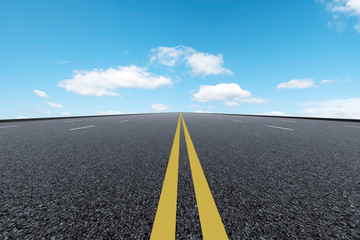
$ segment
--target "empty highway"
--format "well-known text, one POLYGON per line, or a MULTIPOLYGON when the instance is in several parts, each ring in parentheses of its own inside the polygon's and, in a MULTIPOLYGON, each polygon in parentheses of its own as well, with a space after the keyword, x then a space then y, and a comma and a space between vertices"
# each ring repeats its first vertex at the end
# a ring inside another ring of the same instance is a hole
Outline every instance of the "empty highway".
POLYGON ((0 122, 0 239, 150 239, 158 239, 165 234, 173 234, 178 239, 216 239, 211 231, 220 232, 219 239, 360 239, 360 122, 334 121, 307 119, 187 113, 168 113, 156 114, 127 115, 28 121, 0 122))

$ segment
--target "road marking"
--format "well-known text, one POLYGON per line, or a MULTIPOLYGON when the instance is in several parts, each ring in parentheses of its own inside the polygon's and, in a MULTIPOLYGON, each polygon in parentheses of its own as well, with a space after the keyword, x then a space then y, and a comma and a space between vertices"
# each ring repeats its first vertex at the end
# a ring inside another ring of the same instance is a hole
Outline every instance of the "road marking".
POLYGON ((153 240, 158 240, 165 239, 170 240, 175 239, 176 223, 177 194, 178 180, 178 164, 179 156, 180 134, 180 129, 182 114, 180 114, 176 131, 169 160, 160 197, 156 214, 154 222, 150 239, 153 240))
POLYGON ((121 120, 123 121, 118 121, 121 122, 126 122, 130 120, 121 120))
POLYGON ((9 128, 18 127, 18 125, 11 125, 7 126, 0 126, 0 128, 9 128))
POLYGON ((95 125, 90 125, 92 126, 87 126, 75 128, 69 129, 69 131, 77 130, 82 129, 95 127, 95 125))
POLYGON ((234 120, 232 121, 239 122, 244 122, 239 120, 234 120))
POLYGON ((70 121, 66 121, 64 122, 71 123, 69 122, 74 122, 83 121, 81 120, 68 120, 70 121))
POLYGON ((293 129, 280 127, 277 126, 267 125, 267 127, 280 129, 287 130, 291 131, 295 129, 293 129))
POLYGON ((282 120, 280 121, 287 122, 292 122, 296 123, 298 121, 290 120, 282 120))
POLYGON ((225 229, 218 211, 210 189, 199 160, 187 128, 185 123, 184 118, 182 118, 183 128, 184 130, 190 165, 192 176, 195 192, 201 226, 203 238, 204 240, 212 239, 217 240, 228 239, 225 229))
POLYGON ((356 128, 360 128, 360 126, 357 126, 345 125, 345 127, 351 127, 356 128))

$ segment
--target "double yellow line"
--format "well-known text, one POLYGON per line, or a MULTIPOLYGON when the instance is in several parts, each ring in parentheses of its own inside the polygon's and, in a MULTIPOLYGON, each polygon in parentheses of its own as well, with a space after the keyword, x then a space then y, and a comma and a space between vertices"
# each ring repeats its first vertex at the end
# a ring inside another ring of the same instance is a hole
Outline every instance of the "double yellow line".
POLYGON ((150 239, 153 240, 170 240, 175 239, 176 223, 177 192, 178 182, 178 166, 180 139, 180 126, 182 121, 188 153, 195 192, 203 238, 207 240, 209 239, 220 240, 228 238, 211 192, 200 163, 182 114, 180 114, 171 152, 167 168, 155 218, 150 239))

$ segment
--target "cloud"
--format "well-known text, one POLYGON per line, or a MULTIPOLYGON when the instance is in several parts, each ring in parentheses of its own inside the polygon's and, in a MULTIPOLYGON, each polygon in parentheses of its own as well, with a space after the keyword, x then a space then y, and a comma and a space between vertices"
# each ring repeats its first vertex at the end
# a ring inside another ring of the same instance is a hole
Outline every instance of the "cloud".
POLYGON ((60 64, 61 65, 66 64, 69 62, 65 60, 60 60, 55 62, 57 63, 55 64, 60 64))
POLYGON ((175 66, 177 63, 185 61, 186 57, 196 52, 193 48, 184 46, 171 47, 167 47, 159 46, 161 47, 151 49, 151 53, 150 64, 151 64, 157 61, 160 64, 168 66, 175 66))
POLYGON ((342 83, 346 81, 345 79, 345 81, 338 78, 337 78, 333 80, 327 79, 322 80, 321 79, 320 84, 329 84, 342 83))
POLYGON ((357 33, 360 33, 360 21, 354 26, 354 30, 355 29, 357 33))
POLYGON ((360 119, 360 98, 350 98, 348 99, 343 99, 329 100, 316 102, 312 102, 304 104, 306 107, 302 111, 305 115, 309 116, 318 117, 343 118, 353 118, 360 119))
POLYGON ((335 18, 331 21, 328 21, 326 25, 327 28, 331 29, 335 29, 338 33, 342 33, 345 28, 346 28, 346 25, 341 19, 335 18))
POLYGON ((66 91, 73 92, 83 95, 92 96, 116 96, 119 94, 113 91, 119 88, 129 88, 150 89, 154 89, 160 87, 172 85, 172 79, 168 77, 155 75, 147 71, 147 68, 132 65, 128 66, 119 66, 116 68, 110 68, 105 70, 99 69, 94 69, 91 71, 82 70, 73 72, 73 77, 70 79, 63 80, 58 83, 58 86, 66 89, 66 91))
POLYGON ((231 101, 229 102, 225 102, 225 105, 229 107, 233 107, 238 105, 240 103, 231 101))
POLYGON ((113 115, 122 114, 122 112, 113 110, 110 110, 106 111, 96 111, 96 114, 103 115, 113 115))
POLYGON ((334 28, 340 32, 344 29, 346 25, 345 24, 342 19, 349 17, 356 17, 359 22, 359 23, 354 26, 354 29, 360 34, 360 0, 315 0, 325 5, 327 10, 332 13, 333 18, 331 22, 330 20, 327 25, 330 29, 334 28))
POLYGON ((193 98, 191 98, 195 101, 202 102, 206 102, 218 100, 222 101, 231 100, 238 100, 242 98, 246 98, 251 97, 251 93, 248 91, 242 89, 238 84, 234 83, 227 84, 225 83, 220 83, 222 84, 214 85, 201 85, 199 91, 195 93, 193 93, 193 98))
POLYGON ((227 101, 223 103, 231 108, 239 103, 250 103, 263 104, 269 102, 269 100, 265 99, 252 97, 251 92, 246 90, 243 90, 238 84, 234 83, 223 83, 215 85, 201 85, 198 92, 193 92, 192 97, 193 101, 203 102, 218 101, 227 101))
POLYGON ((201 75, 206 76, 210 75, 229 74, 234 74, 230 70, 225 68, 222 66, 224 63, 222 54, 220 54, 216 56, 211 54, 205 53, 195 53, 188 57, 187 61, 187 65, 191 67, 192 69, 192 73, 196 75, 201 75))
POLYGON ((335 81, 333 80, 321 80, 321 82, 319 83, 324 84, 328 84, 335 83, 335 81))
POLYGON ((160 64, 171 67, 181 63, 185 63, 191 69, 191 73, 195 75, 199 75, 206 76, 210 75, 229 74, 233 74, 232 71, 223 67, 224 63, 223 56, 222 54, 215 55, 208 53, 203 52, 199 52, 193 48, 185 46, 167 47, 159 46, 161 47, 151 49, 151 53, 150 64, 157 62, 160 64))
POLYGON ((36 89, 32 92, 39 96, 45 98, 50 98, 44 91, 36 90, 36 89))
POLYGON ((315 83, 313 79, 309 78, 306 78, 302 79, 295 79, 288 81, 290 82, 285 82, 281 83, 276 87, 279 89, 301 89, 313 87, 315 86, 315 83))
POLYGON ((154 111, 157 112, 169 110, 170 108, 160 103, 156 103, 158 104, 152 104, 151 106, 154 111))
POLYGON ((62 108, 63 106, 62 105, 58 103, 55 103, 48 101, 45 102, 52 107, 57 108, 62 108))
POLYGON ((210 111, 196 110, 193 112, 198 113, 212 113, 210 111))
POLYGON ((270 112, 265 112, 260 115, 285 115, 285 113, 277 111, 272 111, 270 112))
POLYGON ((64 116, 70 116, 72 114, 69 112, 61 112, 61 115, 64 116))
POLYGON ((30 117, 24 116, 17 116, 16 119, 25 119, 30 117))
POLYGON ((360 1, 358 0, 334 0, 328 3, 328 7, 330 7, 331 11, 336 12, 340 12, 345 13, 351 15, 360 15, 360 1))

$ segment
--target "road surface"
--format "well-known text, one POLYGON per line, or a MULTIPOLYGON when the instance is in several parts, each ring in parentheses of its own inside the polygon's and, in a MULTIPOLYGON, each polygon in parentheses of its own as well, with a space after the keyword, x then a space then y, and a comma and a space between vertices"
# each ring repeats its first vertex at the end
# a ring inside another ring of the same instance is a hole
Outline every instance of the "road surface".
MULTIPOLYGON (((169 213, 174 218, 176 239, 201 239, 209 224, 199 218, 199 208, 207 209, 204 203, 197 202, 206 186, 211 190, 210 195, 202 195, 216 203, 214 214, 219 216, 219 220, 229 239, 360 239, 360 122, 335 121, 230 115, 182 113, 201 167, 198 174, 190 164, 188 149, 189 140, 185 140, 184 125, 180 124, 178 151, 178 167, 177 176, 176 214, 169 213), (202 171, 208 185, 202 185, 196 194, 196 173, 200 176, 202 171)), ((0 239, 149 239, 152 233, 155 217, 160 206, 159 202, 160 196, 172 190, 162 190, 179 120, 179 113, 164 113, 160 114, 126 115, 106 117, 7 122, 0 122, 0 239)), ((174 200, 163 200, 171 205, 174 200)))

